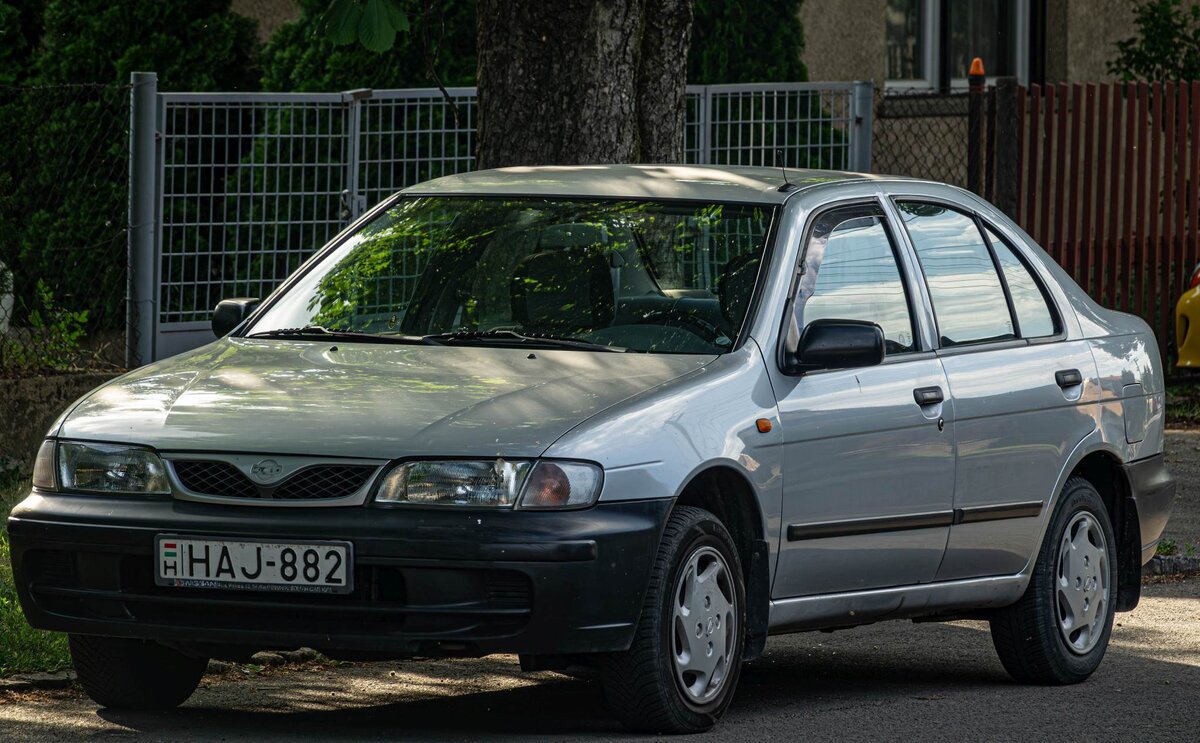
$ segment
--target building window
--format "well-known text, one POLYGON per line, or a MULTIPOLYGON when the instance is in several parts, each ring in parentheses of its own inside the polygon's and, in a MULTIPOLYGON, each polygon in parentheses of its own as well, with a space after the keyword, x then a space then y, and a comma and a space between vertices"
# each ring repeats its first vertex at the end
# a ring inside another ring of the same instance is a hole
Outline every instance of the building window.
POLYGON ((888 0, 885 13, 887 58, 886 77, 888 88, 936 88, 943 71, 943 61, 948 62, 951 87, 966 87, 970 62, 975 57, 982 57, 989 77, 1014 75, 1024 84, 1028 83, 1030 0, 888 0), (942 44, 940 29, 948 29, 948 43, 942 44))

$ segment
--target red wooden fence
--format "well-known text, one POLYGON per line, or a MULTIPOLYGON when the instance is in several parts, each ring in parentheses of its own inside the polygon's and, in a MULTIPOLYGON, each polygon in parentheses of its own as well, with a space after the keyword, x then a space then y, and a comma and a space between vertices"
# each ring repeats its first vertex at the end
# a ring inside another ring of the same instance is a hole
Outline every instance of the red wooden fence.
POLYGON ((1017 156, 1015 218, 1100 304, 1142 316, 1154 327, 1166 360, 1174 344, 1174 306, 1200 256, 1200 197, 1200 83, 1192 82, 1034 85, 1018 91, 1016 105, 1017 156))

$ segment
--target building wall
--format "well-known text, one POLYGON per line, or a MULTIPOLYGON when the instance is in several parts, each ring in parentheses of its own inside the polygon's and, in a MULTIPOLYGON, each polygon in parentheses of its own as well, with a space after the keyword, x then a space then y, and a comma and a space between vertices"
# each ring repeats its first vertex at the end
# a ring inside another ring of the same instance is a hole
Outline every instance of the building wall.
POLYGON ((885 72, 885 16, 886 0, 806 0, 801 4, 800 17, 804 28, 805 48, 802 56, 808 71, 809 79, 815 81, 873 80, 878 88, 882 86, 885 72))
POLYGON ((1049 2, 1047 9, 1046 60, 1046 82, 1070 81, 1079 82, 1095 82, 1113 79, 1106 66, 1117 54, 1116 42, 1134 35, 1132 3, 1127 0, 1067 0, 1067 2, 1049 2))

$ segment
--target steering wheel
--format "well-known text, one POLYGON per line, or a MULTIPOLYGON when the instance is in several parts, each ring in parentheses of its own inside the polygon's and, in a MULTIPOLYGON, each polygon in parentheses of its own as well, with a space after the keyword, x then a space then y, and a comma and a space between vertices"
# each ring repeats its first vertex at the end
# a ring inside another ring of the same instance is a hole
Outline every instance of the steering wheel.
POLYGON ((712 340, 728 334, 718 326, 699 316, 683 311, 673 306, 665 309, 653 309, 638 318, 634 324, 638 325, 649 324, 655 324, 684 329, 707 340, 712 340), (702 332, 697 333, 697 329, 702 332))

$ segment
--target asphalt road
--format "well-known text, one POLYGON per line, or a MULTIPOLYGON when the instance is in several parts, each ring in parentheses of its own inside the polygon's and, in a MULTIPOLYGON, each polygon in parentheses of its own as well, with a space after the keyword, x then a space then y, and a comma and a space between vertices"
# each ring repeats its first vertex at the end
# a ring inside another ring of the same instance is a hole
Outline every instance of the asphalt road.
MULTIPOLYGON (((1087 684, 1064 688, 1024 687, 1009 681, 996 658, 984 623, 922 624, 891 622, 832 634, 810 633, 772 639, 765 657, 746 668, 733 707, 711 737, 726 740, 798 739, 1095 741, 1138 740, 1192 741, 1200 730, 1200 579, 1146 586, 1143 602, 1134 613, 1120 615, 1105 663, 1087 684)), ((522 675, 511 656, 485 659, 280 669, 250 676, 237 671, 209 677, 185 707, 166 713, 134 713, 99 710, 76 690, 0 696, 0 740, 58 741, 88 738, 144 740, 355 740, 383 738, 469 740, 538 736, 560 740, 630 739, 604 713, 594 682, 547 673, 522 675)))

